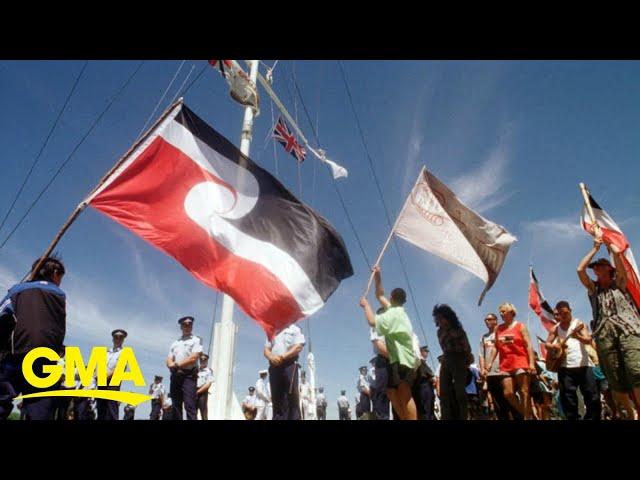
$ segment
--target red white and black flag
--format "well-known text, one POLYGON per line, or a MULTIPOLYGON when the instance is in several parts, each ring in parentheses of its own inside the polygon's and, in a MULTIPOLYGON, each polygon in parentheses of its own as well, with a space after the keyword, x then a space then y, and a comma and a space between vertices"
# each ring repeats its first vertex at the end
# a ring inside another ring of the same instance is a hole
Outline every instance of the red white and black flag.
MULTIPOLYGON (((627 279, 627 289, 634 300, 636 305, 640 310, 640 275, 629 243, 625 235, 615 222, 599 205, 589 193, 589 201, 595 217, 597 224, 601 227, 604 241, 607 245, 613 244, 617 246, 622 253, 621 257, 625 268, 627 279)), ((583 206, 581 217, 581 224, 584 230, 593 236, 594 228, 593 223, 588 213, 586 206, 583 206)))
POLYGON ((529 304, 540 319, 544 328, 549 332, 552 330, 556 323, 552 309, 543 295, 541 291, 536 277, 532 268, 530 268, 529 304))
POLYGON ((319 310, 342 281, 353 274, 350 259, 342 238, 326 220, 298 200, 276 179, 245 156, 232 144, 180 102, 167 115, 99 188, 85 200, 89 204, 175 259, 206 285, 229 294, 247 314, 258 322, 270 338, 290 324, 319 310))

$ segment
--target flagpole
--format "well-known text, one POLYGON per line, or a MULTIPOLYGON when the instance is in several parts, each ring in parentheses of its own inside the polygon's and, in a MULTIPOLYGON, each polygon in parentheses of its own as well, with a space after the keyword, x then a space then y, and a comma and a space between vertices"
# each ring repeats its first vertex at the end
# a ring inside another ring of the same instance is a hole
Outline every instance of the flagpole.
MULTIPOLYGON (((406 199, 404 204, 392 228, 390 233, 385 242, 375 262, 374 267, 379 265, 382 258, 385 252, 389 245, 394 234, 398 224, 407 206, 412 193, 416 186, 423 177, 425 168, 423 167, 421 170, 420 174, 413 187, 406 199)), ((373 281, 375 273, 372 271, 369 278, 366 289, 363 296, 366 297, 370 291, 371 285, 373 281)))
POLYGON ((142 143, 147 139, 150 134, 169 114, 174 108, 183 102, 183 98, 181 97, 167 108, 163 113, 128 150, 99 181, 98 183, 75 209, 58 232, 41 257, 36 265, 29 274, 29 281, 32 281, 36 273, 47 258, 55 248, 68 229, 87 206, 97 190, 99 189, 142 143))
POLYGON ((594 226, 594 233, 596 229, 601 229, 595 217, 591 204, 589 200, 589 194, 585 184, 581 182, 579 185, 582 195, 584 200, 585 206, 594 226))
MULTIPOLYGON (((212 365, 218 380, 216 390, 211 398, 213 419, 229 419, 232 415, 233 381, 233 373, 235 344, 238 327, 233 321, 234 300, 224 293, 221 311, 221 321, 213 326, 214 340, 210 356, 213 360, 212 365)), ((247 106, 244 112, 242 128, 240 150, 242 154, 248 157, 252 138, 253 121, 255 116, 253 107, 247 106)), ((255 86, 258 74, 259 60, 250 60, 250 78, 255 86)), ((243 182, 241 177, 238 181, 243 182)))

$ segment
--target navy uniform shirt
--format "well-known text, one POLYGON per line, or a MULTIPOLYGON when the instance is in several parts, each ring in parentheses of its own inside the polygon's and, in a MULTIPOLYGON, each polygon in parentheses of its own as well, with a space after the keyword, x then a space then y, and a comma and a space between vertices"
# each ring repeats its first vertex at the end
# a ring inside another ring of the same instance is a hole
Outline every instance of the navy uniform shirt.
POLYGON ((3 315, 8 312, 12 312, 17 319, 13 337, 13 353, 18 354, 26 353, 36 347, 48 347, 59 353, 62 347, 66 330, 66 295, 58 286, 51 282, 45 281, 34 281, 14 285, 0 304, 3 315))

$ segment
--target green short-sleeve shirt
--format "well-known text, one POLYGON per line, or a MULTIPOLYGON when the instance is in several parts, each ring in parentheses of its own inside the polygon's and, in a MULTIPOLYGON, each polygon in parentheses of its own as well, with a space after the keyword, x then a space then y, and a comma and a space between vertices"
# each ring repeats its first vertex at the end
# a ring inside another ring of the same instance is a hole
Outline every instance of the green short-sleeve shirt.
POLYGON ((413 351, 413 331, 411 323, 403 307, 397 306, 388 308, 384 313, 376 315, 376 331, 379 335, 384 336, 387 349, 389 353, 389 359, 390 363, 399 363, 413 369, 416 366, 417 360, 413 351))

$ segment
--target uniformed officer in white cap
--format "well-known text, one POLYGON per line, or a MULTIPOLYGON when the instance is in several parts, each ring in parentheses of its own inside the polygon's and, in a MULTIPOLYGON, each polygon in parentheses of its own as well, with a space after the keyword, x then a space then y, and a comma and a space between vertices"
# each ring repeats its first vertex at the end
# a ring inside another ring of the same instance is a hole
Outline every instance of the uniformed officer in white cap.
POLYGON ((190 316, 179 318, 178 322, 181 326, 182 336, 171 345, 166 363, 171 373, 170 380, 170 394, 173 406, 174 419, 183 420, 183 404, 186 412, 187 420, 197 420, 197 365, 198 359, 203 350, 201 338, 192 333, 194 318, 190 316))
MULTIPOLYGON (((127 332, 122 329, 117 329, 112 331, 113 347, 108 349, 107 354, 107 386, 98 387, 98 389, 107 390, 120 390, 120 386, 110 386, 108 385, 114 372, 123 347, 124 340, 127 336, 127 332)), ((97 409, 97 416, 98 420, 119 420, 119 401, 96 399, 97 409)))
POLYGON ((360 419, 361 417, 365 416, 368 418, 371 411, 371 397, 370 386, 367 373, 367 367, 362 365, 359 369, 359 378, 357 384, 357 389, 360 395, 356 408, 356 418, 360 419))
POLYGON ((326 420, 326 412, 327 404, 326 397, 324 393, 324 388, 320 386, 318 393, 316 397, 316 412, 318 420, 326 420))
POLYGON ((350 408, 349 402, 346 396, 346 391, 342 389, 340 398, 338 397, 337 403, 339 414, 339 420, 350 420, 350 416, 349 412, 350 408))
POLYGON ((155 374, 154 381, 150 386, 149 391, 149 395, 152 396, 151 404, 152 408, 150 416, 150 420, 160 420, 161 415, 162 411, 162 399, 165 394, 165 389, 162 383, 163 377, 155 374))
POLYGON ((165 394, 162 398, 162 420, 173 420, 175 419, 174 415, 174 411, 171 398, 169 395, 165 394))
POLYGON ((272 341, 267 340, 265 344, 264 355, 270 363, 269 376, 273 407, 273 420, 300 420, 301 416, 299 399, 297 359, 305 344, 305 339, 299 327, 292 324, 277 334, 272 341))
POLYGON ((268 413, 271 402, 271 395, 269 381, 267 378, 268 374, 268 370, 261 370, 259 373, 259 378, 255 384, 256 400, 255 405, 257 409, 256 420, 268 420, 268 413))
POLYGON ((197 386, 197 408, 199 411, 202 420, 208 420, 208 402, 209 390, 213 382, 213 373, 212 369, 208 367, 208 362, 209 356, 205 353, 201 353, 198 373, 197 386))
POLYGON ((256 401, 255 387, 251 386, 248 389, 249 393, 244 399, 241 407, 244 414, 246 420, 255 420, 257 412, 256 401))
POLYGON ((134 420, 136 407, 134 405, 128 404, 127 404, 124 409, 124 413, 123 420, 134 420))

